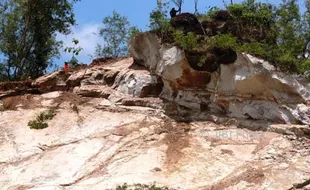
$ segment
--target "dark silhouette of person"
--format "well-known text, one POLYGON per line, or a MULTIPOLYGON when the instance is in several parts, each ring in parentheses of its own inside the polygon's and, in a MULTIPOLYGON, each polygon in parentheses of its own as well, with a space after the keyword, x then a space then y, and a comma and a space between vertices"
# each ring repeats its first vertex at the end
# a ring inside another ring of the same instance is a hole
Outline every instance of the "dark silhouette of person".
POLYGON ((65 62, 64 65, 64 69, 65 71, 69 71, 70 68, 69 67, 68 62, 65 62))
POLYGON ((175 17, 177 14, 177 12, 180 12, 180 8, 179 10, 175 10, 175 8, 172 8, 170 12, 170 14, 171 18, 175 17))

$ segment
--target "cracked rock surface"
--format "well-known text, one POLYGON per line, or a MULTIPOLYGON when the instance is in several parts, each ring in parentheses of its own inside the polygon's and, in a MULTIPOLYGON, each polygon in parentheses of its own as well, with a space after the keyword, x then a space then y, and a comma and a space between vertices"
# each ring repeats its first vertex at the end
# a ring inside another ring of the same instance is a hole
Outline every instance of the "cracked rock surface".
POLYGON ((32 95, 24 104, 36 102, 36 107, 28 110, 26 105, 21 105, 15 110, 6 110, 0 113, 0 189, 20 190, 24 189, 41 190, 110 189, 125 183, 132 184, 148 184, 153 183, 173 189, 278 189, 309 189, 310 167, 310 140, 304 136, 284 135, 276 131, 256 131, 238 128, 234 125, 222 125, 207 121, 199 121, 183 122, 169 118, 160 108, 134 107, 120 105, 104 104, 100 98, 95 98, 79 100, 78 97, 62 92, 54 92, 41 95, 32 95), (56 117, 48 122, 49 127, 41 130, 30 129, 27 125, 28 121, 33 119, 37 114, 54 106, 57 102, 56 117), (67 99, 63 96, 72 98, 67 99))
POLYGON ((145 33, 137 36, 129 43, 132 57, 109 59, 95 59, 91 65, 80 66, 67 72, 59 71, 45 75, 33 81, 5 82, 0 84, 0 189, 7 190, 97 190, 114 189, 119 185, 156 184, 157 186, 183 190, 267 190, 310 189, 310 82, 300 76, 283 74, 268 62, 243 53, 238 53, 235 62, 222 64, 213 72, 195 69, 191 64, 199 57, 187 54, 177 47, 159 43, 158 38, 153 33, 145 33), (50 119, 39 125, 33 122, 41 130, 31 129, 27 124, 39 116, 50 119), (53 113, 46 116, 42 113, 53 113))

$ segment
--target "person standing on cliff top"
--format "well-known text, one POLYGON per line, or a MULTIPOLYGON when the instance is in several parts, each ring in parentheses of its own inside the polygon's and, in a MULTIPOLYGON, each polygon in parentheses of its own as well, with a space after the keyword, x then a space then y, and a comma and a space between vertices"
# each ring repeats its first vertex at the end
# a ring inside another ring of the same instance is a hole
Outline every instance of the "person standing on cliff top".
POLYGON ((64 71, 69 71, 70 68, 67 61, 66 63, 65 61, 64 66, 64 71))
POLYGON ((177 12, 177 10, 174 9, 176 8, 172 8, 170 12, 171 19, 172 18, 176 16, 179 11, 180 13, 180 8, 177 12))

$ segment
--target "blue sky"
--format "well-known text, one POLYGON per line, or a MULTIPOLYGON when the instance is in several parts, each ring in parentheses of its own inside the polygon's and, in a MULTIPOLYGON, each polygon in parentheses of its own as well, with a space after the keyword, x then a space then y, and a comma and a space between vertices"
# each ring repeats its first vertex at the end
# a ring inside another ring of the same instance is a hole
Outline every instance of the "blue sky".
MULTIPOLYGON (((71 42, 73 38, 77 38, 80 42, 79 46, 80 45, 83 49, 78 57, 79 61, 88 64, 92 60, 89 55, 93 55, 95 50, 96 44, 99 43, 103 44, 104 43, 99 37, 96 33, 98 32, 98 28, 102 26, 101 22, 104 17, 111 15, 114 10, 122 15, 127 17, 131 24, 136 26, 144 31, 148 29, 147 27, 149 19, 149 14, 156 6, 156 0, 114 0, 110 1, 106 0, 82 0, 75 5, 74 10, 76 17, 77 25, 72 28, 73 33, 67 36, 58 35, 57 39, 64 41, 64 47, 72 46, 71 42)), ((223 7, 223 0, 200 0, 198 8, 200 12, 205 12, 208 6, 214 6, 223 7)), ((194 12, 194 0, 184 0, 185 2, 181 12, 194 12)), ((63 65, 63 62, 69 60, 71 56, 71 54, 61 53, 60 59, 53 60, 55 63, 61 66, 63 65)), ((262 2, 267 2, 273 4, 279 4, 282 0, 262 0, 262 2)), ((241 0, 234 0, 235 3, 243 1, 241 0)), ((303 0, 300 0, 300 5, 303 6, 303 0)), ((231 0, 226 0, 227 4, 231 0)))

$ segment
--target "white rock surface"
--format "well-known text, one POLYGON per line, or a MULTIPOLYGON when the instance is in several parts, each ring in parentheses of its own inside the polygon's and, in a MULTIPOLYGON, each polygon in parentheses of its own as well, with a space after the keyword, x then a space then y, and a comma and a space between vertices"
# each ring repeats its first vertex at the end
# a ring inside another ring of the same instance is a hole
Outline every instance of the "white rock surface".
MULTIPOLYGON (((57 110, 57 114, 52 120, 48 121, 49 127, 42 130, 32 130, 26 124, 47 107, 41 107, 31 110, 5 111, 0 113, 0 187, 4 190, 32 189, 55 190, 98 189, 102 190, 112 188, 125 183, 132 184, 150 184, 154 182, 158 185, 176 189, 195 190, 206 189, 289 189, 296 183, 301 184, 309 179, 310 165, 309 140, 292 136, 285 137, 277 132, 288 131, 289 125, 278 125, 270 126, 275 132, 249 131, 245 129, 239 129, 232 125, 228 126, 217 125, 211 122, 193 122, 189 123, 177 122, 162 115, 161 110, 143 109, 138 107, 134 109, 123 107, 128 111, 121 111, 114 105, 110 107, 111 111, 99 110, 94 102, 103 103, 99 100, 94 99, 89 102, 78 106, 79 112, 75 112, 71 107, 69 102, 62 102, 57 110)), ((53 94, 47 94, 37 99, 51 98, 53 94)), ((110 104, 104 103, 105 108, 110 104)))

